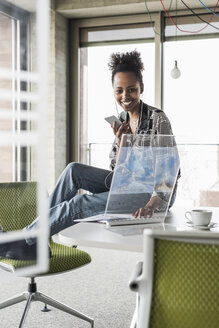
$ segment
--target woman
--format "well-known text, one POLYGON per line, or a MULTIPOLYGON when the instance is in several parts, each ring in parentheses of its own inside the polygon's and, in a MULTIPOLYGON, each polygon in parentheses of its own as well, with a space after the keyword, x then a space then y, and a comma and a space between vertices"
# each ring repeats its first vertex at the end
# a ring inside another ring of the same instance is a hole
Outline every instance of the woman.
MULTIPOLYGON (((136 50, 131 52, 112 54, 109 64, 109 67, 112 72, 112 83, 116 102, 124 109, 119 118, 123 123, 117 131, 114 123, 112 128, 116 138, 110 155, 111 161, 111 171, 98 168, 78 163, 70 163, 65 169, 61 175, 52 193, 49 198, 49 216, 50 234, 51 236, 72 225, 76 219, 81 219, 101 213, 105 210, 108 193, 112 179, 112 172, 115 166, 117 154, 119 149, 122 135, 127 133, 138 134, 164 134, 171 135, 172 133, 169 121, 164 112, 143 103, 140 99, 144 89, 142 77, 143 64, 141 60, 140 55, 136 50), (80 188, 93 194, 76 194, 80 188)), ((25 241, 20 241, 3 245, 0 250, 0 256, 18 259, 32 259, 36 258, 36 250, 35 239, 29 239, 25 241)), ((149 215, 153 212, 157 205, 157 197, 151 197, 149 202, 144 207, 133 213, 134 217, 149 215)), ((37 226, 38 218, 32 224, 25 228, 27 231, 37 226)))
MULTIPOLYGON (((116 102, 123 108, 123 112, 120 114, 119 118, 122 124, 117 132, 115 123, 113 127, 113 131, 117 138, 114 142, 110 156, 111 158, 111 168, 114 169, 117 155, 121 141, 122 134, 132 133, 133 134, 172 135, 171 125, 167 117, 164 112, 160 110, 143 103, 140 99, 141 95, 144 91, 144 87, 142 75, 144 68, 140 55, 136 50, 132 52, 122 54, 118 53, 112 54, 109 67, 112 72, 112 83, 116 102)), ((139 209, 134 215, 135 217, 142 216, 152 216, 153 212, 160 203, 160 198, 153 194, 149 202, 144 207, 139 209)))

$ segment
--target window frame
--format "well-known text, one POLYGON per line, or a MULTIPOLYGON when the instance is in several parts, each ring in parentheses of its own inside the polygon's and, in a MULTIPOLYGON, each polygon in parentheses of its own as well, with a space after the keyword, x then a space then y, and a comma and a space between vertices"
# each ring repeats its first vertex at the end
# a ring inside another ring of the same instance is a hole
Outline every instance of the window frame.
MULTIPOLYGON (((12 54, 14 63, 14 68, 18 70, 22 70, 29 69, 31 65, 30 44, 30 13, 12 4, 7 3, 3 0, 0 6, 0 13, 12 19, 14 38, 13 42, 14 44, 14 53, 12 54), (21 60, 20 53, 21 46, 25 51, 26 56, 25 61, 21 60)), ((21 147, 17 145, 13 147, 13 181, 26 181, 31 180, 31 150, 30 146, 21 147)), ((30 122, 17 119, 13 121, 13 128, 15 131, 24 130, 30 128, 30 122)), ((18 91, 22 91, 26 90, 30 87, 29 83, 17 80, 13 82, 14 86, 18 91)), ((20 101, 16 102, 13 106, 16 111, 19 113, 22 102, 20 101)), ((30 104, 27 102, 23 104, 26 110, 30 110, 30 104)))
MULTIPOLYGON (((70 37, 70 82, 69 117, 69 136, 68 134, 69 142, 69 161, 80 161, 81 157, 80 152, 80 128, 81 124, 80 119, 81 114, 80 111, 80 90, 81 86, 80 75, 80 33, 81 29, 103 28, 121 26, 121 28, 129 25, 150 23, 149 18, 144 14, 138 14, 134 15, 129 15, 109 17, 74 20, 70 20, 70 25, 69 29, 70 37)), ((155 34, 154 40, 156 49, 155 68, 155 106, 161 107, 161 79, 162 75, 161 62, 162 54, 161 41, 161 37, 155 34)), ((162 13, 160 12, 151 15, 157 30, 161 30, 162 13)))
MULTIPOLYGON (((150 23, 149 17, 145 14, 136 14, 130 15, 95 18, 70 20, 69 29, 70 39, 70 49, 69 53, 70 63, 70 82, 69 117, 68 138, 69 150, 69 161, 80 161, 81 157, 80 152, 80 129, 81 125, 80 118, 82 114, 80 112, 80 90, 81 86, 80 75, 80 54, 79 50, 81 46, 87 45, 85 40, 81 45, 80 40, 81 29, 87 30, 98 29, 105 29, 110 27, 125 26, 132 24, 141 24, 150 23)), ((154 37, 155 47, 155 106, 162 109, 163 101, 163 46, 164 42, 168 42, 176 39, 175 36, 165 38, 165 20, 167 19, 164 12, 157 12, 151 13, 151 19, 154 24, 154 28, 157 32, 154 37)), ((176 40, 192 38, 198 38, 219 37, 218 33, 211 35, 194 35, 178 36, 176 40)), ((189 10, 178 10, 177 15, 185 23, 190 15, 194 18, 189 10)), ((202 8, 194 11, 200 15, 205 14, 206 18, 206 10, 202 8)), ((175 10, 169 12, 171 16, 175 16, 175 10)), ((90 46, 95 46, 97 43, 90 43, 90 46)), ((200 21, 197 17, 195 17, 195 22, 200 21)), ((116 41, 117 45, 120 41, 116 41)), ((108 42, 102 44, 109 44, 108 42)))

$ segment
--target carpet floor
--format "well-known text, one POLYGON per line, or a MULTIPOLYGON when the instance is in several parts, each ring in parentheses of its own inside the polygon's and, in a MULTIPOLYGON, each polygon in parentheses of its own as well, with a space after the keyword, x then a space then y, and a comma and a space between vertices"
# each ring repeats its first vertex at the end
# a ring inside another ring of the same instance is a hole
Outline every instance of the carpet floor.
MULTIPOLYGON (((41 277, 36 279, 38 290, 43 293, 62 302, 91 317, 95 320, 94 328, 128 328, 130 325, 135 306, 135 293, 131 292, 128 287, 128 283, 131 272, 137 262, 143 258, 141 253, 112 250, 92 248, 78 247, 90 253, 93 261, 88 265, 73 271, 62 274, 45 277, 41 277)), ((44 313, 39 310, 44 306, 38 302, 32 302, 24 327, 25 328, 37 328, 41 327, 50 328, 86 328, 91 327, 89 323, 53 308, 50 312, 44 313)), ((5 309, 0 309, 0 328, 13 328, 18 327, 25 304, 23 302, 5 309)), ((7 277, 0 282, 0 301, 12 296, 20 293, 27 289, 28 278, 17 278, 8 280, 7 277)))

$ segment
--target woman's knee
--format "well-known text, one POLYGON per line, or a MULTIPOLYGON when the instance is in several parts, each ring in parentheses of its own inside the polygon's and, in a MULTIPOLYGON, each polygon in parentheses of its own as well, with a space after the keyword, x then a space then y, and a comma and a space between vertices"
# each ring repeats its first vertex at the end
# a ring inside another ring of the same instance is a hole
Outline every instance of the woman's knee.
POLYGON ((74 162, 72 162, 68 164, 65 169, 66 172, 72 172, 77 171, 79 166, 80 166, 80 163, 74 162))
POLYGON ((74 173, 76 170, 76 166, 75 164, 77 163, 72 162, 68 164, 63 171, 61 175, 61 179, 69 179, 69 177, 73 177, 74 173))
POLYGON ((85 165, 77 162, 72 162, 68 164, 64 172, 65 176, 67 177, 71 177, 73 179, 77 179, 77 180, 83 177, 84 173, 85 171, 86 173, 86 169, 85 165))

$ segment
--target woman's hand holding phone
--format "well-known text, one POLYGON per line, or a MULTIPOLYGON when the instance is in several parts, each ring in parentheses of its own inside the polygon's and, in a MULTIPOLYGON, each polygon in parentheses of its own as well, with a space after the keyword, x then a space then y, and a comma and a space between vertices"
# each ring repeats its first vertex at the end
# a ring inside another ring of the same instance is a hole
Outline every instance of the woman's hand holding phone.
POLYGON ((106 117, 105 120, 109 123, 110 123, 113 130, 114 135, 116 136, 118 141, 117 140, 117 144, 119 147, 121 140, 123 134, 128 134, 130 133, 130 129, 129 124, 125 122, 121 122, 116 116, 112 115, 113 116, 106 117))
POLYGON ((113 126, 113 123, 116 122, 116 125, 117 129, 121 126, 122 122, 114 115, 107 117, 104 119, 109 123, 110 123, 111 126, 113 126))
POLYGON ((116 122, 114 122, 112 127, 113 129, 113 131, 115 135, 116 136, 118 141, 117 142, 117 146, 120 146, 121 139, 123 134, 129 134, 130 132, 130 128, 128 123, 124 122, 122 122, 122 123, 118 130, 117 131, 116 122))

